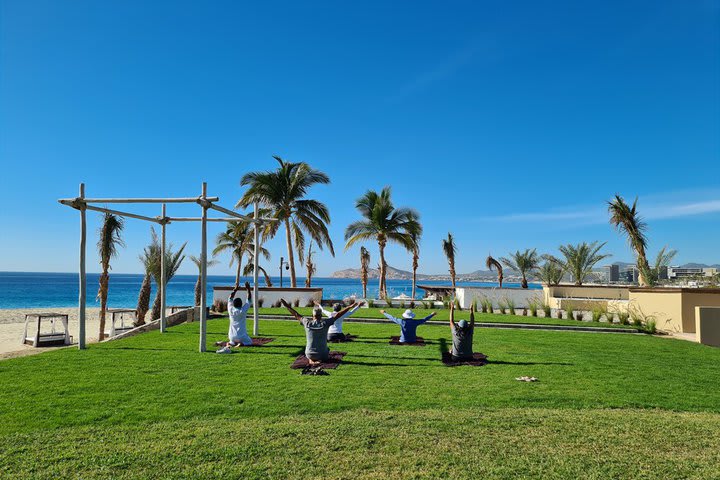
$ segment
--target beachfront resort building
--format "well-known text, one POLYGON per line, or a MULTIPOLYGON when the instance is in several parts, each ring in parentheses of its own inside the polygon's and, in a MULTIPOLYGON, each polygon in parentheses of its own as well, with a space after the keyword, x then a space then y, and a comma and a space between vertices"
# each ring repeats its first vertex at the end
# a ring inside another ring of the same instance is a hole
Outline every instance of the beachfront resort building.
POLYGON ((718 274, 719 270, 718 268, 706 267, 668 267, 668 279, 675 279, 692 278, 703 277, 712 277, 718 274))

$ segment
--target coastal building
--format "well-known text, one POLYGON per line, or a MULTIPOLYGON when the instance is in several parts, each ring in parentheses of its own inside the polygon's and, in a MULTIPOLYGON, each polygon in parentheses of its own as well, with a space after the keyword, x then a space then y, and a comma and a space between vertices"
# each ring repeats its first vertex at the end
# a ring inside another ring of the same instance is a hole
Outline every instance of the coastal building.
POLYGON ((712 277, 718 274, 718 268, 707 267, 676 267, 667 267, 667 278, 672 279, 692 278, 701 277, 712 277))

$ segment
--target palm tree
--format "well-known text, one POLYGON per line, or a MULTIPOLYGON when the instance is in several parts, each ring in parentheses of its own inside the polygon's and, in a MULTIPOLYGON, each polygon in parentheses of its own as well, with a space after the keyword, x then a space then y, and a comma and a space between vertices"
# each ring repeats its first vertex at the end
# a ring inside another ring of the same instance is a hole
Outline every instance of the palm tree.
POLYGON ((101 303, 100 316, 99 341, 102 341, 105 335, 106 312, 109 287, 109 280, 110 260, 117 256, 118 249, 124 245, 121 235, 124 225, 123 219, 113 214, 106 212, 103 217, 103 221, 102 226, 99 231, 99 239, 97 245, 102 271, 99 281, 99 288, 97 296, 101 303))
POLYGON ((363 246, 361 246, 360 251, 361 275, 361 279, 363 291, 363 298, 367 298, 367 287, 369 271, 370 258, 370 254, 368 250, 363 246))
POLYGON ((154 263, 160 259, 161 246, 155 232, 151 227, 151 243, 144 248, 143 252, 139 257, 144 267, 145 275, 139 293, 136 311, 136 321, 135 326, 139 326, 145 324, 145 317, 150 308, 151 286, 152 272, 155 270, 154 263))
POLYGON ((510 269, 520 272, 522 277, 521 286, 524 290, 528 288, 527 275, 530 274, 538 268, 540 259, 535 249, 527 249, 523 252, 518 251, 509 254, 509 257, 501 257, 500 260, 506 266, 510 269))
MULTIPOLYGON (((169 244, 166 248, 165 255, 165 285, 167 285, 181 265, 185 257, 182 253, 188 242, 185 242, 178 250, 177 252, 173 252, 173 245, 169 244)), ((158 258, 152 264, 153 268, 152 273, 156 285, 158 289, 154 300, 151 312, 151 318, 154 320, 161 316, 161 302, 160 287, 163 281, 161 269, 161 254, 159 250, 157 253, 158 258)))
MULTIPOLYGON (((271 279, 264 268, 258 265, 258 271, 263 274, 266 287, 272 287, 273 285, 271 279)), ((254 262, 250 261, 252 262, 247 263, 243 269, 243 275, 248 276, 253 275, 254 271, 254 262)), ((266 258, 267 260, 269 257, 269 251, 266 258)), ((264 251, 267 252, 267 250, 264 251)))
POLYGON ((503 269, 501 264, 495 259, 490 255, 486 258, 486 266, 491 272, 495 268, 498 273, 498 278, 499 288, 502 288, 503 278, 503 269))
POLYGON ((667 250, 667 246, 664 246, 658 253, 653 266, 648 269, 644 276, 648 286, 654 286, 659 283, 662 270, 670 265, 672 261, 677 254, 677 250, 667 250))
POLYGON ((378 242, 380 259, 380 267, 379 294, 380 298, 386 298, 387 292, 385 277, 387 268, 384 252, 388 242, 393 242, 402 246, 408 251, 412 251, 414 244, 413 238, 422 235, 422 228, 419 222, 419 214, 410 208, 403 207, 396 208, 392 203, 390 186, 385 186, 380 193, 372 190, 368 191, 356 201, 356 208, 364 218, 349 225, 345 230, 346 250, 358 242, 373 239, 378 242))
MULTIPOLYGON (((195 285, 194 294, 194 305, 198 307, 201 303, 201 278, 202 262, 201 258, 193 255, 189 255, 190 260, 195 264, 198 269, 198 277, 195 285)), ((208 268, 218 264, 219 262, 214 259, 210 259, 206 261, 206 268, 208 268)))
POLYGON ((631 247, 635 251, 636 257, 636 261, 639 273, 638 282, 640 286, 648 286, 646 276, 649 271, 649 265, 646 257, 647 239, 645 233, 647 229, 647 225, 642 219, 637 211, 637 197, 630 207, 620 195, 615 195, 614 200, 608 202, 608 210, 610 214, 610 224, 614 226, 617 230, 624 233, 631 247))
POLYGON ((216 238, 216 245, 212 252, 213 256, 227 251, 231 253, 229 265, 232 267, 235 262, 237 265, 235 283, 235 287, 239 287, 243 256, 247 254, 250 258, 254 253, 253 234, 250 221, 244 220, 238 221, 228 222, 225 232, 221 232, 216 238))
POLYGON ((416 292, 417 275, 417 271, 419 264, 419 252, 420 234, 413 234, 412 237, 413 242, 412 255, 412 288, 411 295, 414 300, 416 292))
POLYGON ((304 259, 305 231, 309 234, 321 250, 326 246, 334 257, 334 248, 327 229, 330 219, 328 208, 321 202, 305 198, 309 188, 316 184, 330 184, 329 177, 323 172, 313 169, 305 162, 293 163, 284 161, 280 157, 274 156, 280 167, 274 171, 248 173, 241 178, 241 186, 250 186, 236 205, 245 208, 257 202, 267 208, 268 216, 277 220, 267 224, 263 230, 263 239, 271 238, 275 236, 282 223, 285 227, 288 261, 290 268, 291 286, 296 288, 296 279, 294 253, 295 246, 301 263, 304 259))
POLYGON ((316 271, 316 266, 313 261, 312 258, 314 252, 312 250, 312 240, 311 240, 306 258, 306 267, 307 271, 305 283, 305 288, 311 288, 312 277, 316 271))
POLYGON ((442 239, 442 247, 445 255, 448 261, 449 267, 449 271, 454 292, 456 285, 455 256, 457 249, 452 234, 448 233, 447 239, 442 239))
POLYGON ((610 254, 599 254, 599 250, 603 248, 606 242, 600 244, 596 241, 589 244, 585 242, 575 245, 570 244, 560 246, 559 251, 563 254, 564 258, 563 267, 572 274, 576 286, 581 285, 587 276, 591 273, 593 266, 602 260, 611 256, 610 254))
POLYGON ((544 262, 538 269, 538 276, 542 282, 548 285, 553 286, 559 285, 562 280, 564 273, 564 268, 562 262, 552 255, 542 255, 544 262))

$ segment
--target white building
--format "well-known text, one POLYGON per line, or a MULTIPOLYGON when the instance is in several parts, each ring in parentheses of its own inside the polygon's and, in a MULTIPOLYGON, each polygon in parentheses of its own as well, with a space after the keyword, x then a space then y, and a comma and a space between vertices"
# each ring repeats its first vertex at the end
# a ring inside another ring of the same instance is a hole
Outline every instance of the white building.
POLYGON ((671 279, 687 278, 698 277, 711 277, 718 274, 718 268, 702 268, 668 267, 668 278, 671 279))

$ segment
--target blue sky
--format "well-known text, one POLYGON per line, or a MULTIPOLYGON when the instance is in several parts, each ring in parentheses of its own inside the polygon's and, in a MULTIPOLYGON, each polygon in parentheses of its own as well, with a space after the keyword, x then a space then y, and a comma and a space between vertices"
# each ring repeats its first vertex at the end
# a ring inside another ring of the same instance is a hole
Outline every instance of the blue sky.
MULTIPOLYGON (((720 5, 719 1, 524 2, 126 2, 2 0, 0 7, 0 185, 5 199, 0 211, 0 270, 37 271, 74 271, 77 263, 78 213, 56 203, 57 198, 75 196, 82 180, 90 196, 194 196, 204 180, 227 207, 242 195, 238 179, 247 171, 274 168, 273 154, 308 163, 330 174, 332 185, 316 187, 311 196, 327 203, 332 213, 331 232, 338 255, 319 255, 319 275, 357 265, 357 249, 343 253, 344 226, 357 218, 353 201, 367 189, 392 185, 396 204, 417 208, 425 226, 420 272, 433 273, 447 271, 439 241, 451 230, 458 240, 458 272, 480 269, 485 257, 529 247, 552 253, 560 243, 603 240, 615 260, 632 260, 624 240, 608 226, 604 203, 616 193, 637 197, 650 225, 651 255, 666 244, 679 250, 678 261, 720 262, 720 5)), ((137 256, 149 237, 148 224, 129 220, 125 234, 127 246, 113 265, 116 272, 140 272, 137 256)), ((189 253, 199 252, 199 225, 171 224, 168 237, 177 244, 187 240, 189 253)), ((388 248, 388 263, 409 270, 410 258, 397 247, 388 248)), ((93 248, 99 215, 90 214, 90 271, 99 269, 93 248)), ((284 237, 268 242, 273 266, 284 253, 284 237)), ((197 215, 199 208, 170 206, 170 215, 197 215)), ((229 273, 225 256, 212 273, 229 273)), ((134 208, 135 212, 159 215, 159 208, 134 208)), ((377 247, 369 244, 375 264, 377 247)), ((189 262, 182 272, 194 272, 189 262)))

